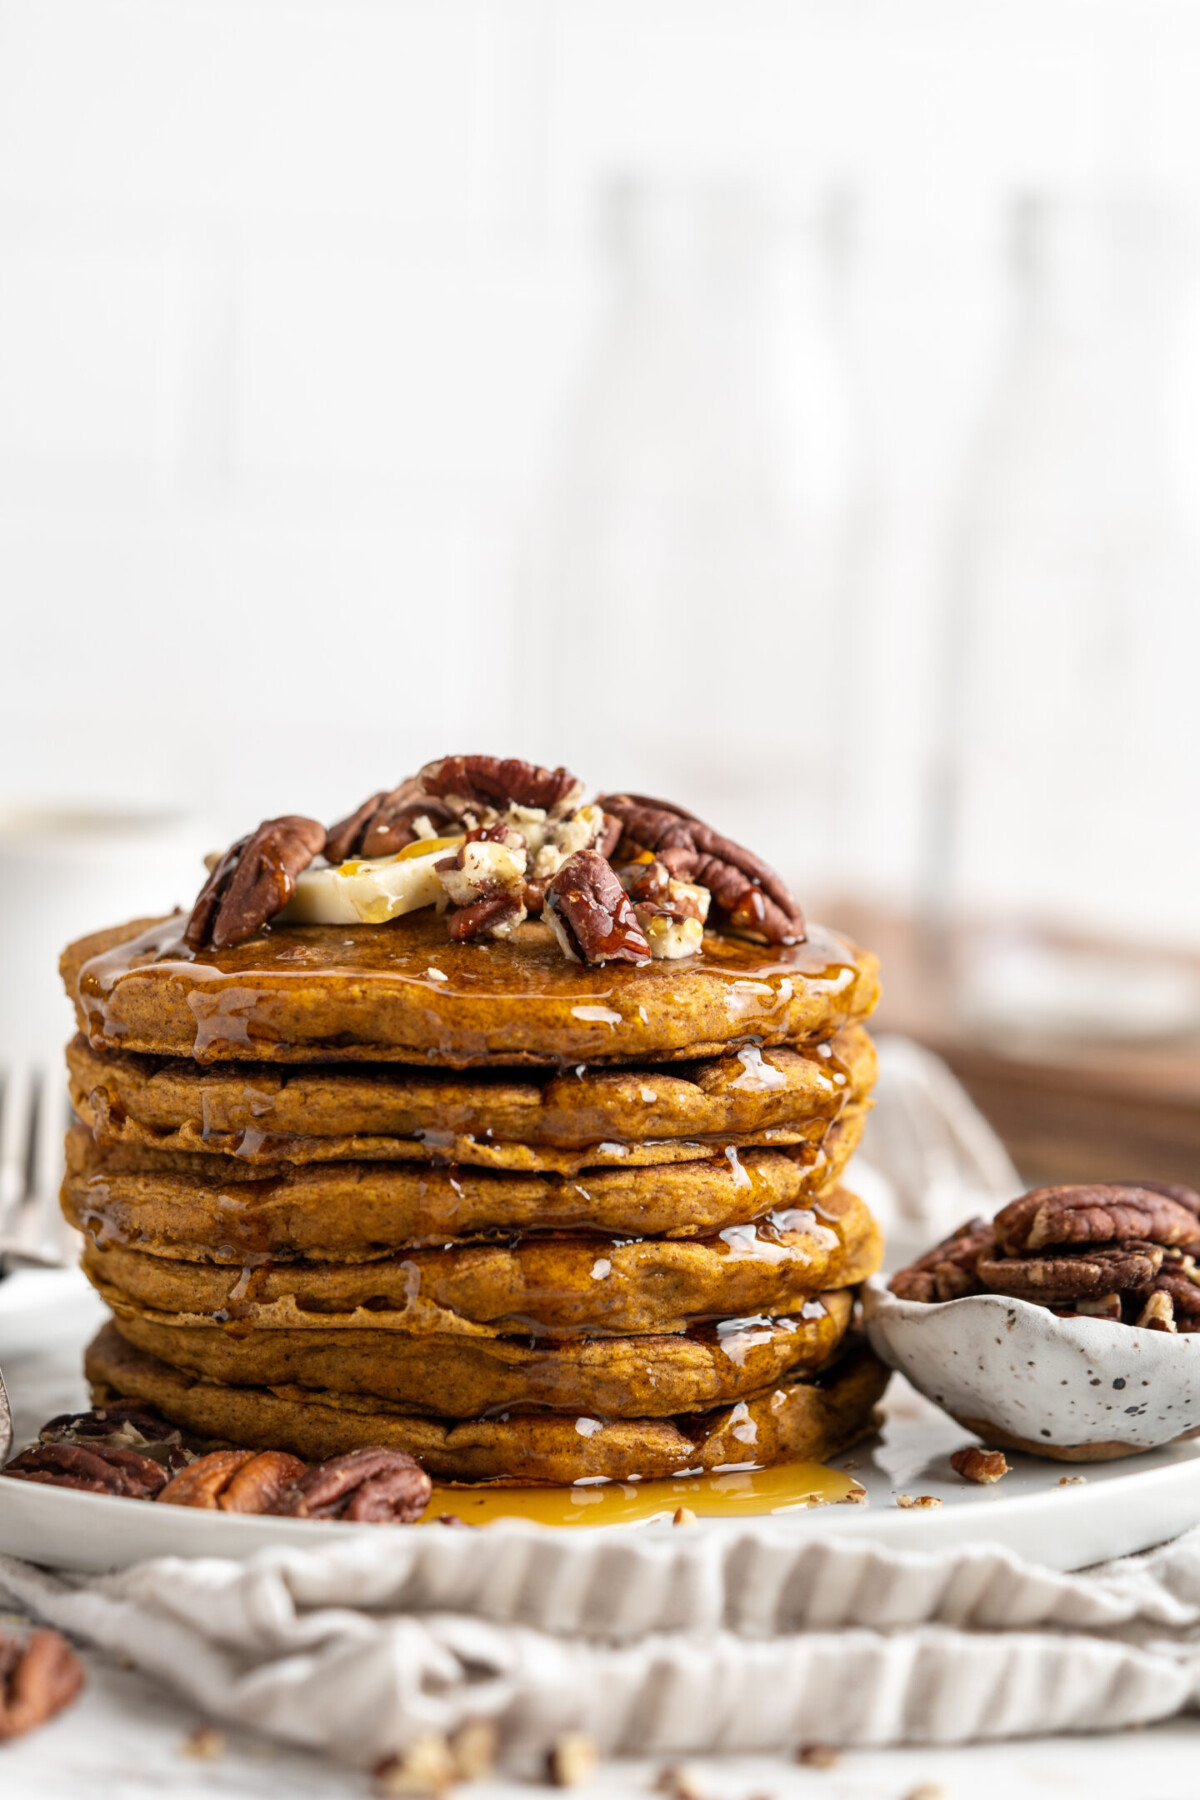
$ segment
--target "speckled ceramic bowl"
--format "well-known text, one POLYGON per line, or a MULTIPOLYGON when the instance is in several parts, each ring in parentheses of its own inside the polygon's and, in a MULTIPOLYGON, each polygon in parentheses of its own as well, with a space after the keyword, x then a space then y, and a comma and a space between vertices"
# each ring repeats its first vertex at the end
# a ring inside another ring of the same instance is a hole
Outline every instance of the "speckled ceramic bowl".
POLYGON ((1086 1317, 1060 1319, 1041 1306, 993 1294, 972 1296, 940 1304, 897 1299, 877 1277, 863 1291, 867 1331, 876 1353, 964 1427, 992 1444, 1068 1461, 1102 1461, 1158 1447, 1200 1428, 1200 1335, 1174 1335, 1086 1317))

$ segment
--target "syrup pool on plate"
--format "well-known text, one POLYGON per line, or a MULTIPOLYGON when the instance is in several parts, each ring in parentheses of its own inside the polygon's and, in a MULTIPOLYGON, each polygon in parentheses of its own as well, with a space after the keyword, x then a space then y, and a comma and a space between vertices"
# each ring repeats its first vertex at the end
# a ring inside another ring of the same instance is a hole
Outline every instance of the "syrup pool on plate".
POLYGON ((862 1489, 849 1475, 813 1462, 795 1462, 754 1470, 737 1470, 634 1482, 603 1482, 526 1488, 493 1486, 468 1487, 435 1484, 421 1523, 431 1523, 447 1513, 476 1526, 514 1517, 552 1526, 620 1526, 670 1519, 679 1507, 687 1507, 699 1517, 777 1515, 845 1501, 862 1489))

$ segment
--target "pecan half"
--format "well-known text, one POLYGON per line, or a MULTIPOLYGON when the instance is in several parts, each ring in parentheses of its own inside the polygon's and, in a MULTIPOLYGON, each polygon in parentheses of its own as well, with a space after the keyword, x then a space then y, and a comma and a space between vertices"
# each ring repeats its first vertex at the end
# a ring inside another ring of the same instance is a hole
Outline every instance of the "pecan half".
POLYGON ((66 1443, 40 1443, 23 1451, 0 1471, 4 1476, 45 1484, 139 1499, 153 1498, 168 1482, 168 1473, 159 1462, 133 1451, 101 1445, 89 1446, 66 1443))
POLYGON ((287 815, 263 822, 254 832, 237 841, 218 861, 199 894, 185 930, 185 941, 195 950, 210 944, 219 949, 245 943, 287 904, 295 890, 295 878, 326 848, 326 831, 317 821, 298 815, 287 815))
POLYGON ((441 835, 441 828, 453 824, 454 816, 446 805, 426 792, 419 779, 410 777, 392 790, 382 790, 372 796, 355 811, 329 828, 325 850, 326 858, 335 865, 354 856, 370 858, 392 855, 420 837, 441 835), (425 830, 417 829, 424 820, 425 830))
POLYGON ((284 1491, 272 1511, 294 1517, 334 1519, 366 1523, 411 1523, 421 1518, 433 1488, 430 1478, 411 1455, 383 1447, 355 1450, 308 1470, 284 1491))
POLYGON ((57 1415, 42 1427, 38 1438, 44 1444, 67 1443, 133 1450, 160 1463, 170 1471, 180 1469, 192 1460, 191 1453, 184 1445, 180 1430, 154 1409, 135 1401, 119 1401, 78 1414, 57 1415))
POLYGON ((982 1256, 976 1265, 979 1278, 990 1291, 1045 1304, 1100 1296, 1116 1291, 1141 1293, 1150 1288, 1163 1260, 1163 1246, 1148 1242, 1130 1242, 1093 1249, 1060 1248, 1054 1254, 1024 1258, 982 1256))
POLYGON ((1042 1188, 1023 1195, 1002 1209, 994 1220, 997 1244, 1005 1255, 1020 1256, 1057 1246, 1113 1243, 1133 1239, 1146 1240, 1166 1246, 1200 1245, 1200 1228, 1196 1215, 1171 1197, 1157 1191, 1123 1184, 1042 1188))
POLYGON ((673 804, 637 795, 606 795, 597 802, 606 813, 620 820, 624 831, 617 850, 621 860, 631 860, 648 851, 660 859, 673 875, 709 889, 717 909, 731 931, 772 943, 803 942, 806 934, 803 913, 780 876, 753 853, 673 804))
POLYGON ((897 1272, 891 1279, 890 1288, 899 1298, 927 1303, 942 1302, 986 1291, 976 1271, 980 1257, 993 1252, 994 1238, 991 1222, 976 1218, 963 1225, 950 1237, 926 1253, 913 1264, 897 1272))
POLYGON ((64 1638, 54 1630, 38 1630, 25 1640, 9 1634, 0 1635, 0 1741, 13 1739, 47 1722, 74 1700, 86 1682, 81 1661, 64 1638))
POLYGON ((572 855, 546 887, 543 915, 568 958, 593 965, 619 959, 641 965, 650 961, 650 948, 631 902, 611 865, 594 849, 572 855))
POLYGON ((1133 1188, 1164 1196, 1195 1214, 1200 1215, 1200 1192, 1181 1184, 1168 1183, 1145 1179, 1143 1180, 1117 1182, 1108 1185, 1124 1189, 1133 1188))
POLYGON ((282 1451, 227 1450, 214 1452, 199 1458, 175 1476, 157 1496, 159 1503, 231 1512, 259 1514, 273 1512, 282 1493, 302 1476, 306 1467, 302 1460, 282 1451))
POLYGON ((444 800, 455 814, 479 807, 503 809, 513 804, 558 815, 572 811, 582 799, 585 784, 563 767, 552 770, 518 759, 503 759, 492 756, 447 756, 424 765, 417 778, 425 792, 444 800))

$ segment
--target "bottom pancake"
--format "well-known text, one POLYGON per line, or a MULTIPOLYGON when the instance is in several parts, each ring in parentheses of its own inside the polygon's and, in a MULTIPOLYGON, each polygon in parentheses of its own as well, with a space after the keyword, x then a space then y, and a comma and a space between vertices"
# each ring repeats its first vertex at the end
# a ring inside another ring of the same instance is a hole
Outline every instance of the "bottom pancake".
POLYGON ((818 1295, 795 1317, 750 1317, 694 1327, 686 1334, 569 1340, 478 1338, 454 1332, 417 1336, 359 1329, 230 1331, 214 1325, 165 1325, 137 1309, 122 1307, 117 1326, 128 1343, 190 1374, 225 1384, 276 1387, 284 1385, 362 1396, 431 1417, 471 1419, 514 1407, 538 1407, 617 1418, 662 1417, 738 1401, 794 1373, 817 1368, 833 1356, 849 1324, 854 1299, 848 1290, 818 1295))
POLYGON ((792 1377, 735 1405, 669 1418, 611 1419, 528 1413, 464 1422, 425 1419, 358 1398, 299 1387, 235 1387, 197 1379, 131 1346, 110 1322, 87 1349, 85 1367, 97 1405, 121 1396, 151 1404, 184 1430, 202 1438, 254 1448, 283 1449, 315 1462, 362 1447, 382 1445, 410 1452, 436 1478, 447 1481, 568 1484, 581 1480, 651 1478, 737 1466, 761 1466, 789 1459, 826 1460, 869 1433, 889 1372, 860 1341, 816 1376, 792 1377))

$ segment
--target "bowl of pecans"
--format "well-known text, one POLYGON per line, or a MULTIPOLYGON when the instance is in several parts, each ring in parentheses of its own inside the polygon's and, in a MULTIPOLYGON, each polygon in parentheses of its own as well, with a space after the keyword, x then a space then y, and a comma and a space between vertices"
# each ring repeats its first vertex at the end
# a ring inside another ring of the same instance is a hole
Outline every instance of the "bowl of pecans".
POLYGON ((885 1283, 876 1278, 863 1293, 867 1330, 875 1353, 985 1443, 1067 1461, 1100 1461, 1153 1449, 1200 1429, 1200 1195, 1185 1187, 1147 1182, 1035 1189, 1011 1202, 991 1220, 974 1219, 885 1283))

